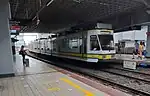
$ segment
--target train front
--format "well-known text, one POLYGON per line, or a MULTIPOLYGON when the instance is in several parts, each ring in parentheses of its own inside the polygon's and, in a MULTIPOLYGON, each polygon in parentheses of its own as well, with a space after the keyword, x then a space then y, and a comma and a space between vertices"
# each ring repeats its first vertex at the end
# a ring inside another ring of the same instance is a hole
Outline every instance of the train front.
POLYGON ((116 50, 115 49, 114 43, 113 30, 102 30, 98 29, 100 30, 96 29, 98 30, 92 30, 88 32, 89 42, 91 44, 88 44, 88 49, 89 49, 87 53, 88 55, 86 56, 90 59, 87 60, 90 62, 92 61, 97 62, 101 60, 110 60, 115 59, 116 50))

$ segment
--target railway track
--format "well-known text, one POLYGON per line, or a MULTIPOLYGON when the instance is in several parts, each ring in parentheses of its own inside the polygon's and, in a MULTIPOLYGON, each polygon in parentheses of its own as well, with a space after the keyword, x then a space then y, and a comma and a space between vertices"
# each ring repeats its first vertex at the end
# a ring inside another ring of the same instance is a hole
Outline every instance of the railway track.
POLYGON ((117 75, 123 76, 128 78, 135 79, 140 81, 144 81, 145 82, 150 83, 150 75, 138 72, 131 71, 118 69, 112 69, 114 68, 110 69, 102 69, 101 71, 107 72, 110 73, 117 75))
MULTIPOLYGON (((118 73, 112 72, 112 69, 111 71, 105 70, 99 70, 89 69, 83 68, 76 66, 74 66, 70 64, 56 64, 57 66, 67 69, 67 70, 75 72, 80 74, 83 75, 87 76, 91 78, 95 78, 94 79, 103 81, 103 82, 111 84, 113 86, 118 86, 118 87, 133 93, 139 96, 150 96, 150 80, 147 80, 147 79, 143 81, 143 78, 139 77, 141 78, 131 77, 133 76, 128 76, 122 73, 118 73)), ((37 58, 40 59, 41 61, 41 58, 37 58)), ((48 62, 48 60, 45 61, 48 62)), ((34 57, 33 55, 32 57, 34 57)), ((63 63, 62 61, 61 63, 63 63)))
POLYGON ((147 82, 131 78, 123 76, 122 76, 115 74, 102 71, 97 71, 90 69, 86 69, 80 68, 73 66, 73 69, 72 67, 67 65, 66 67, 70 67, 68 68, 75 71, 75 72, 79 72, 79 73, 87 75, 93 78, 97 78, 96 79, 111 83, 111 84, 116 86, 116 85, 120 87, 123 87, 123 89, 126 89, 131 91, 135 93, 135 94, 139 94, 139 93, 143 95, 141 96, 150 96, 150 92, 149 87, 150 89, 150 83, 148 84, 147 82), (144 85, 146 86, 143 86, 144 85))
POLYGON ((109 69, 110 68, 118 70, 123 70, 123 71, 135 73, 143 75, 150 76, 150 73, 143 72, 135 70, 125 69, 121 67, 116 67, 112 66, 110 67, 109 65, 109 69))

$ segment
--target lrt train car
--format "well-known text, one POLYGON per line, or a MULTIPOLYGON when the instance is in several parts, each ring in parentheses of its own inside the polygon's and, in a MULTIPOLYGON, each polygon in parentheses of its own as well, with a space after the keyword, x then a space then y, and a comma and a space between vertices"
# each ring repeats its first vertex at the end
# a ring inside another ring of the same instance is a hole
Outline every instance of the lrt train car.
MULTIPOLYGON (((86 30, 81 30, 75 31, 71 33, 72 32, 66 32, 66 34, 65 35, 61 35, 57 36, 57 38, 52 40, 52 39, 45 40, 47 41, 47 42, 41 41, 44 42, 42 45, 43 50, 47 50, 45 51, 41 51, 40 50, 41 54, 46 54, 44 53, 54 56, 64 58, 79 60, 89 62, 97 62, 100 60, 109 60, 114 59, 116 51, 115 51, 113 35, 113 30, 108 29, 107 27, 111 26, 108 24, 99 24, 101 25, 100 28, 94 28, 86 30), (49 42, 48 44, 48 40, 49 42)), ((34 45, 34 43, 31 44, 34 45)), ((41 43, 37 43, 40 44, 41 44, 41 43)), ((41 42, 40 40, 39 42, 41 42)))

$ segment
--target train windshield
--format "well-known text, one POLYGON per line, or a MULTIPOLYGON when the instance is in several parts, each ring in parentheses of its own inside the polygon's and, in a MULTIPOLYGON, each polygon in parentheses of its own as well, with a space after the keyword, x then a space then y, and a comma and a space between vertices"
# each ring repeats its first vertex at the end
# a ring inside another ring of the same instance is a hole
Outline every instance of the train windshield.
POLYGON ((101 46, 102 50, 114 50, 114 46, 113 35, 108 35, 110 34, 106 35, 108 34, 104 35, 98 35, 101 46))
POLYGON ((90 49, 94 51, 96 51, 100 50, 100 48, 98 40, 97 35, 91 35, 90 38, 90 49))

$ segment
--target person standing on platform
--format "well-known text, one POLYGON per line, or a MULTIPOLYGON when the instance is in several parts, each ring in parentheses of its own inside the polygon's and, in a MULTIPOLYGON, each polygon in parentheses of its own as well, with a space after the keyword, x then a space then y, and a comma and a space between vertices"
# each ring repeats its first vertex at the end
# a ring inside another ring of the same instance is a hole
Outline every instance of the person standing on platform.
POLYGON ((137 41, 135 44, 135 49, 136 53, 135 51, 136 55, 138 54, 139 44, 137 41))
POLYGON ((121 45, 122 44, 118 43, 118 53, 121 57, 121 45))
POLYGON ((135 48, 133 50, 133 58, 131 59, 135 59, 135 55, 139 54, 138 53, 139 45, 136 41, 135 44, 135 48))
POLYGON ((139 51, 138 58, 139 56, 142 60, 143 54, 143 48, 144 50, 143 42, 140 42, 139 48, 138 53, 139 51))
POLYGON ((146 49, 145 42, 143 42, 143 53, 144 59, 146 56, 146 49))
POLYGON ((24 65, 25 64, 25 60, 26 50, 25 50, 23 45, 22 45, 20 50, 19 53, 21 56, 22 54, 23 64, 24 65))

